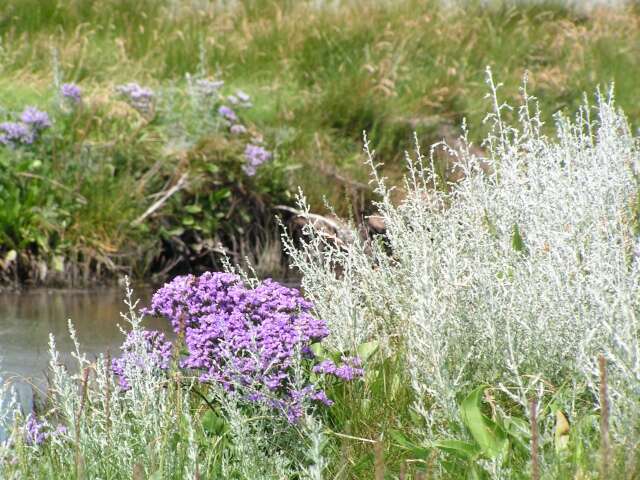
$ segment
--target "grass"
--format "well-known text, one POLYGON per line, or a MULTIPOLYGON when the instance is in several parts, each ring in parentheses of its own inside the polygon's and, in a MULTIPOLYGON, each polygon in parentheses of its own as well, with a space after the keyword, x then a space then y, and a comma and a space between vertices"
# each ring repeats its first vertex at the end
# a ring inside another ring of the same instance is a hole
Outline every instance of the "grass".
MULTIPOLYGON (((640 12, 636 4, 615 8, 599 8, 587 13, 553 2, 514 5, 497 2, 487 8, 475 2, 446 7, 437 1, 353 1, 333 5, 310 2, 247 0, 233 3, 108 0, 97 3, 84 0, 5 1, 0 16, 0 106, 6 111, 20 111, 26 104, 51 105, 53 79, 77 82, 90 96, 104 103, 116 85, 134 80, 160 90, 184 83, 185 74, 203 72, 223 78, 229 85, 250 92, 255 106, 245 116, 276 149, 287 176, 286 187, 293 192, 301 185, 315 210, 323 211, 325 196, 340 215, 359 217, 370 210, 371 190, 363 187, 369 178, 357 155, 366 129, 384 165, 384 173, 394 183, 402 179, 403 151, 410 148, 414 131, 423 145, 454 136, 464 118, 470 126, 475 142, 486 134, 483 71, 488 64, 505 85, 505 98, 516 99, 523 72, 529 71, 530 89, 539 99, 548 126, 555 112, 576 110, 582 92, 614 82, 618 87, 618 103, 634 123, 640 116, 636 78, 640 72, 640 12)), ((146 232, 138 239, 103 208, 102 200, 117 210, 139 215, 150 205, 149 199, 167 179, 164 171, 152 179, 157 182, 140 196, 131 196, 131 178, 151 170, 167 140, 151 128, 133 140, 135 117, 117 118, 113 109, 105 106, 89 111, 85 119, 94 134, 77 125, 62 133, 68 149, 89 141, 110 145, 116 137, 127 141, 126 149, 116 154, 128 162, 129 178, 111 179, 109 186, 84 180, 87 189, 101 192, 86 210, 73 215, 73 231, 86 238, 84 232, 103 231, 98 241, 122 253, 142 238, 151 241, 159 232, 157 224, 145 224, 146 232)), ((146 276, 156 267, 126 265, 127 270, 146 276)), ((83 244, 60 223, 56 225, 79 249, 83 244)), ((166 248, 155 244, 156 258, 168 255, 166 248)), ((174 116, 189 115, 175 106, 174 116)), ((215 227, 203 236, 216 237, 215 227)), ((77 156, 66 161, 79 163, 77 156)))

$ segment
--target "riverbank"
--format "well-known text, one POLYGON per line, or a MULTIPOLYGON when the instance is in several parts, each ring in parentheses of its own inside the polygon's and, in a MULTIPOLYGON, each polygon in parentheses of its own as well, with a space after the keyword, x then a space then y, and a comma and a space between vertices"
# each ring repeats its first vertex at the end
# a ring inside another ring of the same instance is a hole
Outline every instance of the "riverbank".
MULTIPOLYGON (((471 127, 472 139, 478 141, 486 134, 484 69, 488 64, 504 84, 500 95, 514 101, 525 70, 529 70, 529 93, 538 97, 547 129, 558 111, 572 112, 595 83, 616 82, 618 102, 634 125, 640 117, 638 77, 640 73, 640 12, 637 6, 581 11, 550 4, 485 8, 470 1, 464 8, 433 1, 371 2, 358 1, 337 3, 244 1, 232 3, 109 0, 104 2, 20 0, 8 2, 0 15, 0 120, 20 125, 25 108, 32 105, 48 115, 50 125, 18 145, 0 147, 0 283, 7 285, 39 285, 78 286, 112 281, 123 275, 161 280, 182 272, 219 268, 224 253, 237 263, 248 257, 259 270, 286 272, 275 218, 277 205, 293 205, 298 186, 302 187, 314 211, 325 213, 324 196, 340 215, 358 220, 370 211, 371 192, 361 154, 362 132, 366 130, 391 183, 399 181, 404 163, 403 150, 412 148, 414 130, 425 149, 431 142, 454 138, 464 117, 471 127)), ((442 177, 450 175, 445 161, 435 162, 442 177)))

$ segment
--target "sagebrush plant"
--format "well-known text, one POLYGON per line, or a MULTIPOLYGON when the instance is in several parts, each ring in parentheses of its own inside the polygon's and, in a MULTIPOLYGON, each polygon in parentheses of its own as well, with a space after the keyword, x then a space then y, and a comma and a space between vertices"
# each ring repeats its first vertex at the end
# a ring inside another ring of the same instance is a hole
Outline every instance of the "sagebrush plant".
MULTIPOLYGON (((440 441, 464 437, 468 421, 459 401, 481 385, 493 410, 492 418, 518 416, 528 420, 531 397, 547 405, 540 419, 542 436, 553 434, 554 420, 551 409, 575 416, 599 412, 597 357, 603 353, 608 363, 611 398, 611 433, 630 456, 638 440, 639 383, 639 269, 637 257, 637 176, 640 165, 640 151, 623 114, 615 109, 612 91, 597 95, 595 108, 585 103, 573 121, 562 115, 556 116, 556 138, 544 135, 536 100, 527 93, 525 79, 517 125, 509 125, 503 117, 509 106, 500 102, 497 88, 488 69, 487 80, 494 112, 486 118, 492 129, 484 144, 486 156, 473 155, 465 131, 458 147, 436 144, 427 157, 417 149, 414 159, 407 155, 408 170, 399 204, 391 201, 392 190, 378 175, 373 153, 365 142, 365 151, 380 201, 376 205, 386 227, 384 235, 363 241, 354 227, 350 242, 332 242, 310 218, 302 246, 285 237, 286 247, 294 265, 303 273, 302 287, 334 334, 327 340, 337 348, 348 348, 374 338, 380 342, 382 355, 406 351, 406 363, 422 423, 413 433, 432 448, 440 441), (456 184, 443 185, 434 168, 434 153, 440 147, 455 158, 465 177, 456 184)), ((485 473, 496 477, 514 475, 527 465, 501 462, 512 453, 493 450, 477 454, 486 458, 485 473)), ((546 441, 541 461, 553 463, 546 441)), ((300 208, 309 211, 302 196, 300 208)))

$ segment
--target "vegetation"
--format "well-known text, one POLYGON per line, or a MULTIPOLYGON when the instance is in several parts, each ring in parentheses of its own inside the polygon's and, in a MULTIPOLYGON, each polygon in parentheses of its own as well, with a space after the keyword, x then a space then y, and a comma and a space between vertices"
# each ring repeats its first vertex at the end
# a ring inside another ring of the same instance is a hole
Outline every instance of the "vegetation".
POLYGON ((365 152, 386 230, 385 235, 362 240, 355 224, 338 238, 329 238, 301 196, 298 204, 309 220, 301 244, 285 234, 283 240, 293 266, 301 272, 305 301, 295 291, 267 282, 226 274, 180 277, 157 292, 150 313, 165 316, 179 334, 172 354, 164 337, 141 330, 141 318, 130 298, 128 319, 132 329, 112 373, 109 358, 90 362, 77 349, 78 373, 68 372, 58 364, 55 343, 51 341, 51 395, 38 417, 27 417, 10 405, 3 415, 11 438, 0 446, 0 468, 5 478, 108 478, 369 479, 490 479, 625 479, 638 477, 640 429, 639 299, 638 202, 640 146, 622 113, 615 108, 612 92, 597 94, 595 108, 584 103, 573 121, 558 115, 554 137, 545 136, 537 103, 523 85, 517 124, 504 120, 508 110, 488 69, 486 78, 495 109, 487 118, 486 156, 476 157, 464 135, 456 148, 445 145, 463 173, 459 182, 445 188, 435 166, 435 152, 407 157, 404 200, 396 203, 375 165, 374 153, 365 142, 365 152), (323 384, 323 402, 306 403, 304 384, 316 385, 322 372, 351 381, 323 384), (271 393, 297 414, 284 416, 268 398, 273 375, 283 379, 271 393), (259 362, 280 352, 283 363, 259 362), (338 374, 340 359, 350 370, 338 374), (115 374, 126 382, 119 391, 115 374))
MULTIPOLYGON (((3 0, 0 7, 0 120, 11 121, 30 104, 49 113, 54 123, 39 145, 21 152, 4 148, 0 154, 0 273, 3 283, 47 283, 80 284, 128 273, 137 277, 164 276, 219 266, 220 251, 239 261, 247 256, 263 270, 279 269, 278 253, 280 246, 273 219, 275 205, 291 203, 291 192, 302 186, 314 210, 323 211, 325 195, 340 215, 360 218, 371 211, 372 193, 358 154, 365 129, 392 183, 402 180, 402 151, 410 147, 415 130, 422 145, 453 136, 464 117, 471 128, 472 140, 481 140, 488 131, 482 121, 485 112, 483 70, 488 64, 505 85, 503 97, 513 100, 525 70, 530 70, 529 89, 538 97, 548 125, 555 111, 575 111, 582 91, 591 91, 597 83, 616 83, 619 103, 633 121, 640 117, 637 79, 640 72, 640 13, 637 4, 583 12, 554 2, 519 3, 488 2, 387 1, 334 2, 245 0, 236 2, 128 0, 3 0), (215 124, 216 111, 202 109, 190 99, 188 74, 193 79, 224 80, 220 101, 240 89, 252 97, 253 107, 243 111, 243 122, 274 156, 255 177, 248 178, 241 169, 246 143, 215 124), (134 81, 156 93, 157 110, 143 114, 125 103, 115 87, 134 81), (76 83, 83 91, 83 107, 72 114, 58 104, 58 90, 62 83, 76 83), (145 216, 145 212, 163 198, 160 206, 145 216)), ((447 174, 447 155, 436 160, 443 175, 447 174)))

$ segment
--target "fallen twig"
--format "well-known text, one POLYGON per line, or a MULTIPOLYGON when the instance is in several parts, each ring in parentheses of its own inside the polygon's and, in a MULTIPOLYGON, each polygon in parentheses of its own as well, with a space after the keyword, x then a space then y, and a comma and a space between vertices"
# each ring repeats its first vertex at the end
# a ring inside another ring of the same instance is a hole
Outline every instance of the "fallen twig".
POLYGON ((135 227, 140 224, 148 217, 156 211, 174 194, 186 186, 187 182, 188 173, 184 173, 176 183, 170 188, 162 194, 161 198, 154 203, 140 216, 130 224, 135 227))

